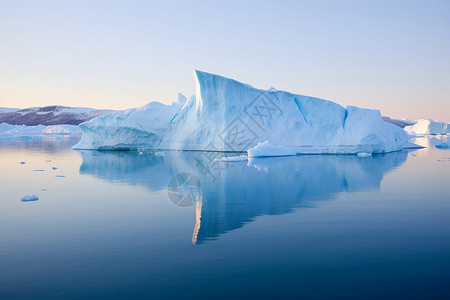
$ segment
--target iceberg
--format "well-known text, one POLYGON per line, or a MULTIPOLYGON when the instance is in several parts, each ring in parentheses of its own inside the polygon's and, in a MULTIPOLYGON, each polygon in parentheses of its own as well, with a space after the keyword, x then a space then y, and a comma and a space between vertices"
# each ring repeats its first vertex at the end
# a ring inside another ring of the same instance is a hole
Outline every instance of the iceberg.
POLYGON ((83 134, 82 140, 73 148, 80 149, 138 149, 145 148, 155 150, 185 150, 231 152, 244 152, 266 141, 270 144, 289 149, 296 153, 382 153, 400 150, 408 143, 408 136, 402 128, 384 121, 378 110, 364 109, 353 106, 343 107, 337 103, 314 97, 298 95, 272 88, 268 90, 259 89, 232 79, 195 70, 194 75, 196 86, 196 95, 187 100, 183 97, 179 97, 179 101, 171 105, 152 102, 143 107, 114 113, 80 124, 83 134))
POLYGON ((138 149, 143 148, 154 149, 158 148, 164 134, 168 127, 170 122, 175 115, 186 101, 186 98, 179 93, 178 100, 171 105, 166 105, 159 102, 151 102, 141 107, 113 113, 100 117, 94 119, 79 125, 83 132, 82 140, 72 148, 76 149, 98 149, 102 150, 138 149))
POLYGON ((74 125, 68 125, 63 124, 59 125, 52 125, 46 126, 42 132, 42 134, 53 135, 77 135, 82 134, 82 130, 78 126, 74 125))
POLYGON ((81 130, 78 126, 74 125, 52 125, 48 126, 42 125, 33 126, 19 125, 12 125, 5 123, 0 123, 0 139, 13 139, 34 138, 38 138, 46 136, 57 135, 78 135, 83 134, 81 130))
POLYGON ((411 126, 407 126, 404 128, 407 133, 411 135, 426 135, 445 134, 450 133, 450 128, 449 124, 442 122, 436 121, 429 119, 419 119, 416 124, 415 124, 411 126))

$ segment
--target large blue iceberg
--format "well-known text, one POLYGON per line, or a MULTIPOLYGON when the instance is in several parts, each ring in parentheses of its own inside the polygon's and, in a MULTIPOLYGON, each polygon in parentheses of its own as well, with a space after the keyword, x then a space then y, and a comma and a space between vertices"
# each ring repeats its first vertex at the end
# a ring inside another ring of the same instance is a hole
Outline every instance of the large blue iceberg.
POLYGON ((258 89, 231 79, 216 75, 198 71, 194 71, 196 86, 196 95, 187 100, 183 97, 173 104, 169 106, 154 102, 136 110, 119 112, 94 119, 81 125, 84 132, 83 138, 75 148, 82 149, 153 149, 178 150, 229 151, 244 152, 260 143, 267 141, 274 145, 288 148, 297 153, 383 153, 404 149, 409 139, 404 130, 383 120, 378 110, 364 109, 352 106, 345 108, 333 102, 313 97, 299 95, 273 89, 266 90, 258 89))

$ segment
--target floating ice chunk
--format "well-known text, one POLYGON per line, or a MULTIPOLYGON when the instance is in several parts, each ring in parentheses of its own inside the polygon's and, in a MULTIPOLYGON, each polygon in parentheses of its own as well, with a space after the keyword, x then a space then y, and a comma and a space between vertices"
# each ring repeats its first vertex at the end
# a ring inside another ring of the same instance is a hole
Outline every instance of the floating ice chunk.
POLYGON ((245 155, 239 155, 241 156, 224 157, 215 159, 214 161, 227 162, 234 162, 247 161, 248 159, 249 158, 245 155))
POLYGON ((369 157, 373 155, 370 153, 361 152, 356 154, 358 155, 356 156, 361 157, 369 157))
POLYGON ((27 195, 21 198, 22 203, 23 202, 37 201, 39 198, 38 196, 34 195, 27 195))
POLYGON ((440 143, 434 146, 437 148, 442 149, 448 149, 450 148, 450 144, 449 144, 450 142, 442 142, 444 143, 440 143))
POLYGON ((278 146, 271 145, 270 142, 266 140, 264 143, 259 142, 256 146, 252 148, 247 150, 248 155, 249 159, 251 157, 261 157, 282 156, 293 156, 297 155, 295 151, 289 148, 278 146))

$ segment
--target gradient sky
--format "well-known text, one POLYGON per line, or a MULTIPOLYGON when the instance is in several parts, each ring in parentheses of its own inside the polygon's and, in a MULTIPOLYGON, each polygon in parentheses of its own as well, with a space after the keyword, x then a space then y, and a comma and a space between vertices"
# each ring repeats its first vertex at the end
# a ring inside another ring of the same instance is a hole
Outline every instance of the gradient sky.
POLYGON ((450 122, 450 1, 425 0, 421 1, 242 1, 83 1, 42 1, 0 0, 0 106, 20 108, 55 104, 120 109, 139 106, 155 100, 171 104, 179 91, 189 97, 195 90, 192 71, 196 69, 229 77, 265 89, 271 87, 296 93, 324 98, 341 104, 380 109, 384 115, 400 118, 426 117, 450 122))

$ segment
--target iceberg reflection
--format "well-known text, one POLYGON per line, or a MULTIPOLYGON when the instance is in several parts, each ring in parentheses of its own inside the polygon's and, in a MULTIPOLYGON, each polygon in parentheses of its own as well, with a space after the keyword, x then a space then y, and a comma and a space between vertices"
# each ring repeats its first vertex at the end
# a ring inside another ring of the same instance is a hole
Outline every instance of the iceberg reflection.
MULTIPOLYGON (((354 155, 308 155, 289 157, 253 159, 247 162, 220 162, 201 152, 166 151, 163 156, 151 153, 123 152, 79 151, 83 161, 80 170, 80 174, 91 175, 109 181, 143 186, 152 191, 167 190, 173 192, 168 185, 178 174, 191 174, 198 179, 199 185, 196 189, 201 188, 201 193, 196 193, 191 205, 195 205, 196 217, 192 242, 198 244, 217 237, 229 231, 240 228, 258 216, 290 213, 296 208, 312 206, 315 201, 331 199, 338 192, 352 192, 379 189, 383 175, 406 162, 408 151, 402 151, 376 155, 362 159, 354 155)), ((215 158, 225 155, 214 153, 215 158)))

